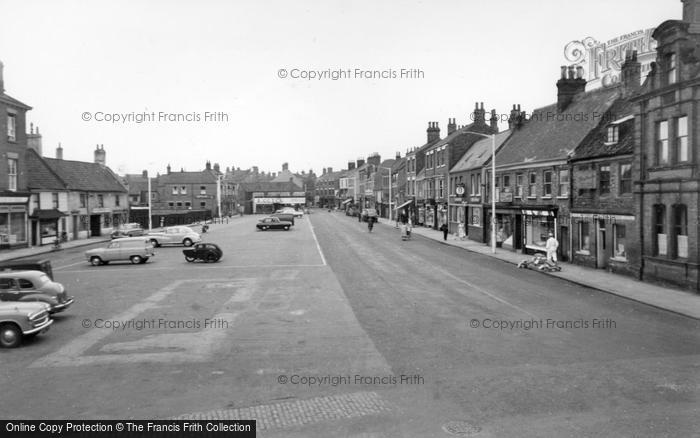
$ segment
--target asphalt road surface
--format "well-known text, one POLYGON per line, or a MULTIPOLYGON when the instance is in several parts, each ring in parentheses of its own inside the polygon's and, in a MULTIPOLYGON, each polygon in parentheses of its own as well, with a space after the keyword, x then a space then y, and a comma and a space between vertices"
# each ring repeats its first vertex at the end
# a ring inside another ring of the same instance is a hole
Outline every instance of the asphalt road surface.
POLYGON ((180 247, 163 247, 146 265, 116 264, 92 268, 82 256, 85 247, 52 254, 55 276, 78 299, 72 308, 59 315, 50 331, 16 349, 0 351, 1 419, 39 419, 258 418, 259 437, 379 437, 700 436, 700 324, 693 320, 531 271, 418 237, 404 243, 392 225, 377 223, 372 234, 354 218, 319 210, 298 221, 291 231, 255 232, 256 217, 236 218, 229 224, 213 225, 204 240, 219 243, 225 256, 218 264, 186 263, 180 247))

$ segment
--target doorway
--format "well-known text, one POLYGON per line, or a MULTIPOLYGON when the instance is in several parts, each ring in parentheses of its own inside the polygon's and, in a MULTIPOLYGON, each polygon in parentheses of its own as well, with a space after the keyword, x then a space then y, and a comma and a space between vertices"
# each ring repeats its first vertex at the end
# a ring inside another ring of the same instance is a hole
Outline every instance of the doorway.
POLYGON ((606 268, 608 263, 606 231, 606 226, 604 220, 597 220, 597 227, 596 258, 596 268, 606 268))
POLYGON ((561 226, 560 229, 559 242, 560 240, 559 251, 560 253, 558 258, 562 261, 569 262, 569 231, 567 226, 561 226))
POLYGON ((90 218, 90 229, 91 237, 100 236, 101 234, 101 215, 91 215, 90 218))

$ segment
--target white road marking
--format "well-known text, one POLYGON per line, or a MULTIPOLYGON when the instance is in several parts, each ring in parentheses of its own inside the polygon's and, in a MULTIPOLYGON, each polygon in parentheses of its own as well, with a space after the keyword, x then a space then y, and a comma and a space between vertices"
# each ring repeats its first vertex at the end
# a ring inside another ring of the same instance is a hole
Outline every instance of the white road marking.
MULTIPOLYGON (((298 265, 286 264, 272 265, 274 264, 258 265, 229 265, 207 266, 199 266, 196 270, 204 270, 209 269, 213 270, 218 269, 232 269, 261 268, 265 269, 284 268, 318 268, 327 266, 324 259, 324 264, 302 264, 298 265)), ((63 271, 66 273, 97 273, 101 271, 118 271, 120 267, 95 267, 95 268, 80 270, 75 270, 63 271)), ((167 271, 177 270, 177 267, 172 266, 170 267, 150 267, 144 270, 144 272, 169 270, 167 271)), ((130 275, 134 275, 134 272, 130 270, 130 275)))
POLYGON ((85 260, 83 260, 78 262, 66 265, 61 266, 59 267, 53 268, 54 271, 63 269, 69 267, 81 264, 86 264, 90 263, 85 260))
MULTIPOLYGON (((196 332, 165 333, 146 336, 136 341, 108 343, 102 346, 99 351, 106 354, 84 354, 90 349, 109 336, 119 332, 106 328, 93 328, 83 335, 76 338, 57 351, 41 358, 31 364, 29 368, 120 363, 155 362, 163 363, 180 362, 198 362, 210 360, 217 347, 229 336, 229 332, 221 327, 211 326, 196 332), (170 351, 157 351, 160 349, 169 349, 170 351)), ((137 319, 138 315, 148 310, 158 308, 158 304, 186 283, 200 283, 200 280, 178 280, 165 287, 118 315, 104 320, 124 322, 137 319)), ((229 279, 211 279, 212 283, 218 283, 225 289, 230 289, 232 282, 237 284, 229 303, 249 299, 255 284, 255 279, 240 279, 234 282, 229 279)), ((210 321, 225 321, 229 330, 241 311, 234 313, 227 312, 214 315, 210 321)))
POLYGON ((314 229, 310 219, 308 222, 318 251, 321 257, 323 264, 323 266, 327 266, 326 260, 319 243, 314 230, 314 229))

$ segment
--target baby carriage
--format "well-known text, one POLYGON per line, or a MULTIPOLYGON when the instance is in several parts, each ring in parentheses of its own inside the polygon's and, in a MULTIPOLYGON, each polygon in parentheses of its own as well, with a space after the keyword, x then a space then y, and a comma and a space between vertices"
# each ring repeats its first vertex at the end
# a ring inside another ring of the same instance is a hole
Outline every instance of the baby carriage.
POLYGON ((544 272, 552 272, 561 271, 561 267, 556 263, 548 260, 545 254, 541 253, 536 253, 531 259, 522 261, 518 264, 518 268, 523 268, 541 271, 544 272))
POLYGON ((400 227, 401 233, 401 237, 403 241, 410 240, 411 232, 410 225, 405 224, 401 224, 400 227))

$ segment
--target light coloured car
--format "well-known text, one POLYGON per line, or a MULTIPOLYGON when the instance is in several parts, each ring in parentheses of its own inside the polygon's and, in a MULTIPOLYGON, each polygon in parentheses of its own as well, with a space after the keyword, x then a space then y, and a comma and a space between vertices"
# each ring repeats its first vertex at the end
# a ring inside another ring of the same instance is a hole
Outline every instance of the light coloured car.
POLYGON ((62 284, 51 280, 44 272, 38 271, 11 271, 0 273, 0 301, 15 302, 44 302, 50 306, 50 313, 55 313, 63 311, 73 304, 74 298, 68 296, 64 287, 62 284))
POLYGON ((111 238, 113 239, 126 237, 130 237, 141 236, 145 234, 145 230, 137 223, 125 223, 120 226, 111 233, 111 238))
POLYGON ((7 348, 14 348, 20 345, 23 339, 45 332, 53 322, 49 315, 50 306, 42 302, 0 302, 0 347, 7 348))
POLYGON ((173 226, 171 227, 166 227, 163 231, 147 233, 147 236, 155 248, 162 245, 181 244, 188 247, 196 243, 201 242, 201 235, 187 226, 173 226))
POLYGON ((295 218, 296 217, 300 218, 304 216, 304 212, 301 210, 297 210, 291 207, 285 207, 283 208, 278 210, 274 213, 280 213, 293 214, 295 218))
POLYGON ((155 255, 153 245, 148 237, 144 236, 140 237, 122 238, 113 240, 105 247, 92 249, 85 252, 86 259, 94 266, 97 266, 115 261, 129 261, 134 264, 138 264, 145 263, 151 257, 155 255))

